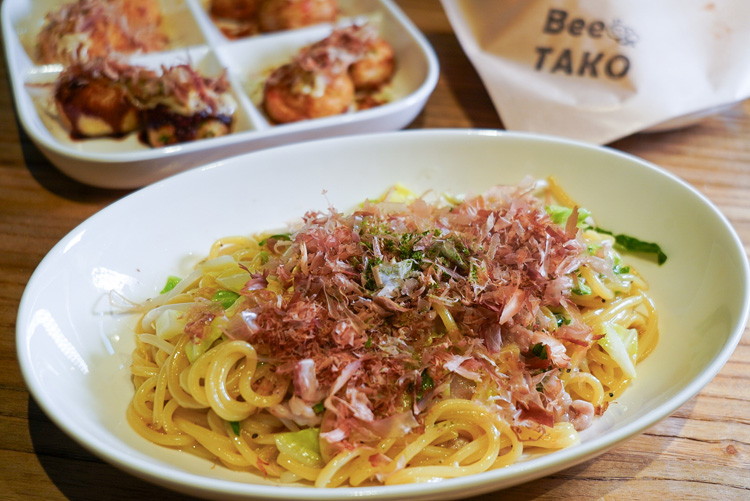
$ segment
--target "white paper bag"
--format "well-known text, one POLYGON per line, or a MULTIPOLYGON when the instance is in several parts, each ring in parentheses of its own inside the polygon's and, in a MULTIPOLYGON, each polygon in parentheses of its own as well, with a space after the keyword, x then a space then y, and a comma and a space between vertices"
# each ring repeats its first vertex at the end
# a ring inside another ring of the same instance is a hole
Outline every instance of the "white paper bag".
POLYGON ((607 143, 636 132, 686 121, 677 119, 700 115, 750 96, 750 0, 441 0, 459 41, 481 77, 506 128, 558 135, 599 144, 607 143))

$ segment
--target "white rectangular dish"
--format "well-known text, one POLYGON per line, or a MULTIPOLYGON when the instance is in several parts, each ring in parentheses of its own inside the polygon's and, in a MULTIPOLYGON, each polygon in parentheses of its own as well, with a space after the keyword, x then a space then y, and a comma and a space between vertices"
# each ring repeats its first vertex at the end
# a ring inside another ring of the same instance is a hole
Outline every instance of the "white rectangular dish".
POLYGON ((185 170, 229 156, 282 144, 339 135, 396 130, 408 125, 421 110, 436 84, 438 76, 438 62, 433 50, 425 38, 404 14, 389 0, 339 0, 340 14, 336 24, 350 24, 354 21, 366 21, 376 25, 380 35, 393 46, 397 63, 396 72, 385 90, 389 102, 377 107, 329 117, 280 125, 273 124, 264 113, 260 105, 263 82, 272 69, 286 62, 302 47, 327 36, 335 26, 327 24, 236 39, 226 38, 209 17, 207 0, 160 0, 170 42, 164 51, 128 58, 135 64, 151 67, 188 63, 207 75, 218 75, 225 67, 238 107, 232 133, 224 136, 156 148, 142 144, 135 132, 122 138, 73 139, 45 101, 43 84, 51 84, 63 69, 61 65, 36 63, 34 55, 35 39, 43 24, 45 15, 71 0, 8 0, 2 4, 2 24, 6 61, 20 122, 31 139, 48 159, 63 173, 83 183, 104 188, 137 188, 185 170))

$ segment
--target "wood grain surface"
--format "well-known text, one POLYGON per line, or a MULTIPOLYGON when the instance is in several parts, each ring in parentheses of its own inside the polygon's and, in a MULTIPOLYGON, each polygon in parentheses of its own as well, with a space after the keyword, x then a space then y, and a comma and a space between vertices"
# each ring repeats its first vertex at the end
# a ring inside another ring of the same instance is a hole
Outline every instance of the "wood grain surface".
MULTIPOLYGON (((90 499, 164 501, 189 498, 155 487, 103 463, 71 440, 45 416, 26 389, 16 359, 15 326, 18 303, 32 271, 56 242, 88 217, 129 192, 102 190, 75 183, 57 171, 35 148, 18 123, 5 64, 0 64, 0 273, 0 499, 86 500, 90 499)), ((698 395, 653 428, 597 458, 542 479, 476 498, 480 500, 521 499, 750 499, 750 335, 747 331, 727 365, 698 395)), ((747 250, 750 245, 750 101, 745 101, 718 115, 714 115, 689 128, 655 134, 639 134, 616 142, 610 146, 642 157, 682 177, 715 203, 734 225, 747 250)), ((400 0, 399 4, 427 36, 437 53, 442 68, 438 85, 426 107, 409 128, 503 128, 481 81, 456 40, 438 0, 400 0)))

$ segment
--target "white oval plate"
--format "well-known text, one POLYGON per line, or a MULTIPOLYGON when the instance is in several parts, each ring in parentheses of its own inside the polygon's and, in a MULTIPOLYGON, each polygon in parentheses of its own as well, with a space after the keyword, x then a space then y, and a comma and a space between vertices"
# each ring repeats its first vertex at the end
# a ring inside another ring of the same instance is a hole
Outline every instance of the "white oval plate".
POLYGON ((22 298, 17 323, 18 358, 29 389, 47 414, 67 433, 98 456, 138 476, 173 489, 215 499, 447 499, 464 497, 503 488, 558 471, 598 455, 669 415, 706 385, 726 362, 741 337, 749 313, 748 263, 742 244, 726 219, 709 201, 680 179, 649 163, 609 149, 538 136, 492 131, 443 130, 401 132, 325 140, 266 150, 225 160, 169 178, 128 196, 85 221, 52 249, 33 275, 22 298), (126 423, 125 412, 133 391, 129 374, 133 316, 119 313, 109 300, 112 291, 137 302, 157 294, 168 275, 183 275, 207 252, 212 242, 220 237, 282 227, 311 209, 327 209, 329 202, 340 210, 348 210, 367 197, 376 197, 397 181, 419 190, 431 188, 456 193, 480 192, 495 183, 516 183, 528 174, 537 177, 554 175, 573 198, 592 211, 600 226, 660 244, 670 258, 662 267, 648 261, 632 260, 649 282, 660 316, 661 339, 654 353, 638 367, 638 377, 620 400, 581 435, 581 444, 479 475, 420 485, 324 489, 277 484, 252 474, 234 472, 189 455, 156 446, 136 435, 126 423))
POLYGON ((273 124, 264 113, 259 98, 263 83, 273 69, 287 62, 302 47, 326 37, 334 27, 330 23, 232 40, 223 36, 207 13, 208 0, 156 0, 161 6, 171 43, 164 52, 130 57, 134 64, 155 68, 190 62, 204 75, 215 76, 226 68, 232 94, 239 104, 232 133, 225 136, 156 148, 145 146, 135 132, 121 139, 107 138, 73 140, 59 121, 46 88, 28 84, 48 84, 54 81, 61 69, 61 65, 40 65, 34 59, 35 39, 44 22, 44 15, 71 0, 6 0, 2 5, 2 28, 8 72, 20 122, 31 139, 59 170, 80 182, 106 188, 131 188, 144 186, 173 174, 229 156, 298 141, 342 135, 396 130, 405 127, 420 113, 438 80, 438 60, 430 44, 409 19, 391 0, 339 0, 341 14, 336 24, 367 21, 376 26, 381 36, 393 46, 398 66, 392 80, 381 92, 388 102, 378 107, 324 118, 280 125, 273 124))

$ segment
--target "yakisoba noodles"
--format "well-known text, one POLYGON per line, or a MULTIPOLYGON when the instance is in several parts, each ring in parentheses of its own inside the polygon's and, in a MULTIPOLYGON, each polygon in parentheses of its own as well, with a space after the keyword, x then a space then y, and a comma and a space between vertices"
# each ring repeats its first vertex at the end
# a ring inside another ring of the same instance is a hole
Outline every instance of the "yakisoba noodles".
POLYGON ((134 429, 150 441, 208 458, 234 469, 325 487, 420 482, 469 475, 515 463, 524 451, 568 447, 625 389, 636 374, 636 364, 650 353, 657 341, 657 316, 644 280, 620 259, 614 237, 593 229, 593 220, 552 181, 497 187, 463 200, 440 195, 432 203, 397 186, 378 201, 366 201, 351 213, 309 212, 291 233, 220 239, 190 276, 170 280, 163 293, 145 303, 131 371, 136 390, 126 416, 134 429))

